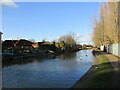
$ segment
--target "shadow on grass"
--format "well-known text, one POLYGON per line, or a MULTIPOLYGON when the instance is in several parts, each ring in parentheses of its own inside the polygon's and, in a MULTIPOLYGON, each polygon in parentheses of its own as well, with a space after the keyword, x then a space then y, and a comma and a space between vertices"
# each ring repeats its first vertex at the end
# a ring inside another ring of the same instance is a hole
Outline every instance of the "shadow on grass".
MULTIPOLYGON (((120 86, 118 84, 120 80, 119 79, 120 72, 118 68, 118 70, 119 71, 115 71, 111 65, 111 63, 104 63, 99 65, 95 65, 93 66, 94 68, 94 72, 93 76, 92 76, 90 81, 89 82, 87 86, 89 88, 117 88, 120 86)), ((112 62, 115 63, 120 63, 120 62, 112 62)), ((115 67, 117 68, 119 67, 115 67)))
POLYGON ((107 58, 102 54, 101 54, 98 52, 93 53, 98 57, 98 62, 97 64, 92 66, 88 72, 79 80, 74 84, 72 88, 120 88, 119 84, 120 80, 119 75, 120 77, 120 68, 119 64, 120 66, 120 61, 118 62, 112 62, 112 64, 113 64, 116 66, 114 67, 118 69, 116 70, 114 70, 113 66, 112 68, 111 62, 109 62, 108 58, 107 58))

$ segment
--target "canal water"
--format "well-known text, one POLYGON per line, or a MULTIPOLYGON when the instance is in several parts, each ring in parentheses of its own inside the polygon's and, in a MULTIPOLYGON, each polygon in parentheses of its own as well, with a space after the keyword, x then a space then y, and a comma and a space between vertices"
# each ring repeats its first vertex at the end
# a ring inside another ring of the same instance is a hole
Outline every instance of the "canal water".
POLYGON ((69 88, 73 86, 76 82, 78 80, 87 72, 92 65, 93 61, 94 61, 94 57, 92 53, 92 50, 81 50, 81 51, 69 53, 66 53, 59 56, 53 57, 49 57, 43 58, 39 57, 35 58, 27 59, 24 60, 29 62, 16 63, 9 65, 3 67, 3 75, 2 82, 3 88, 69 88))

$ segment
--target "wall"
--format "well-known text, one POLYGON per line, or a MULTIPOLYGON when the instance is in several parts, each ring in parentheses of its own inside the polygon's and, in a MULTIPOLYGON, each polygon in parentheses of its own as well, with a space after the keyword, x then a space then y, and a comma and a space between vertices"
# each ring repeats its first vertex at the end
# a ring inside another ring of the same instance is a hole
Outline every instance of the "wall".
MULTIPOLYGON (((107 53, 108 52, 112 54, 120 57, 120 43, 114 43, 116 44, 111 44, 107 46, 106 47, 107 53)), ((101 51, 105 50, 102 48, 106 48, 103 46, 100 47, 101 51)))
POLYGON ((120 57, 120 43, 115 43, 117 44, 110 44, 108 47, 108 52, 120 57))

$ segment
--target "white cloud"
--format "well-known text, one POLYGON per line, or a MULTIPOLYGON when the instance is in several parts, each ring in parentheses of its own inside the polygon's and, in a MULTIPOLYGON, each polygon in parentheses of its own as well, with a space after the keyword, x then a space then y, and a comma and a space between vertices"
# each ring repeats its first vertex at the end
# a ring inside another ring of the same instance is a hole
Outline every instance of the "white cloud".
POLYGON ((59 41, 57 40, 61 37, 59 36, 55 38, 52 40, 59 41))
MULTIPOLYGON (((80 35, 79 33, 75 33, 77 34, 74 34, 74 38, 76 39, 77 43, 84 44, 91 44, 92 42, 92 37, 91 33, 87 33, 84 35, 80 35)), ((59 35, 58 37, 52 38, 45 38, 41 37, 40 40, 43 41, 41 40, 53 41, 53 40, 57 42, 60 37, 59 35)))
POLYGON ((79 35, 78 33, 74 36, 79 37, 80 37, 80 33, 79 35))
POLYGON ((78 43, 83 44, 88 44, 92 43, 92 34, 90 33, 86 33, 85 35, 79 36, 79 38, 77 40, 78 43))
POLYGON ((82 37, 78 39, 77 42, 78 43, 83 45, 84 44, 92 44, 92 41, 90 37, 82 37))
POLYGON ((82 37, 77 40, 80 42, 90 42, 91 40, 91 38, 87 37, 82 37))
POLYGON ((17 8, 18 7, 16 3, 12 0, 2 0, 0 3, 1 4, 7 6, 13 7, 17 8))
MULTIPOLYGON (((74 34, 74 38, 77 40, 82 36, 78 33, 76 34, 74 34)), ((49 39, 51 40, 58 41, 58 39, 62 36, 58 36, 54 38, 49 39)))

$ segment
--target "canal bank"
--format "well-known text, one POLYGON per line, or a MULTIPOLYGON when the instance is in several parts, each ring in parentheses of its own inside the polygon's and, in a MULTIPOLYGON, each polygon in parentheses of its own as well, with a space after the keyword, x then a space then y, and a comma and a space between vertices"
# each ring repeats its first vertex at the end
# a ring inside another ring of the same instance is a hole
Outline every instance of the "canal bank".
POLYGON ((118 68, 120 68, 118 64, 120 64, 119 58, 111 54, 110 54, 103 52, 98 51, 94 51, 93 53, 96 57, 92 66, 85 75, 72 86, 72 88, 118 88, 119 86, 118 84, 120 80, 118 76, 120 75, 120 71, 119 71, 120 69, 118 68))
POLYGON ((36 53, 22 53, 8 54, 2 54, 2 61, 3 65, 10 64, 12 62, 17 62, 15 63, 19 62, 19 63, 23 61, 28 58, 41 57, 42 58, 51 57, 55 58, 55 57, 65 53, 67 53, 72 52, 70 53, 76 52, 81 50, 82 49, 78 49, 74 50, 69 50, 63 51, 65 50, 61 51, 63 50, 53 51, 47 50, 49 51, 43 51, 36 53))

